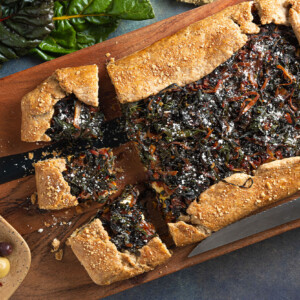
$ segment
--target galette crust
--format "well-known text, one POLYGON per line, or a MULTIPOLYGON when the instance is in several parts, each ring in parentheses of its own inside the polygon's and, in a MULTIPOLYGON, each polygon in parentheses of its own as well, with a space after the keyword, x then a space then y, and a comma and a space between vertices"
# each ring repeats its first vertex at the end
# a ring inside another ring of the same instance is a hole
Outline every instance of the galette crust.
POLYGON ((66 170, 66 163, 65 159, 61 158, 57 158, 38 162, 35 165, 35 173, 36 183, 38 198, 38 205, 40 209, 58 210, 60 209, 67 208, 78 205, 77 198, 71 194, 70 187, 63 177, 62 172, 66 170))
POLYGON ((174 83, 180 86, 196 81, 210 73, 218 66, 229 58, 247 42, 247 34, 259 33, 259 27, 253 23, 252 8, 254 4, 258 10, 262 24, 273 23, 278 24, 291 25, 300 43, 300 0, 258 0, 239 4, 228 8, 212 16, 195 23, 169 37, 163 39, 140 51, 116 61, 108 64, 107 69, 110 77, 115 87, 118 98, 121 103, 132 102, 146 98, 159 92, 174 83))
POLYGON ((176 246, 182 246, 193 243, 201 241, 209 236, 211 233, 210 231, 206 229, 201 226, 193 225, 188 224, 183 221, 178 221, 180 222, 172 223, 168 223, 168 225, 169 231, 171 235, 176 246))
MULTIPOLYGON (((262 24, 272 23, 283 25, 291 25, 300 43, 300 0, 257 0, 230 7, 212 16, 193 24, 173 35, 157 42, 143 50, 109 64, 107 69, 121 103, 137 101, 155 94, 174 83, 182 86, 200 79, 209 73, 232 56, 232 54, 244 46, 247 41, 247 34, 259 33, 259 27, 252 22, 253 18, 252 11, 254 4, 258 12, 262 24)), ((242 218, 261 207, 270 204, 296 192, 300 188, 299 179, 299 158, 295 157, 267 164, 260 167, 253 178, 254 182, 252 189, 244 189, 221 182, 212 186, 200 196, 200 200, 192 203, 187 210, 189 220, 180 220, 175 223, 168 223, 169 230, 175 242, 179 246, 202 240, 206 235, 242 218), (276 170, 276 174, 272 173, 276 170)), ((231 176, 225 180, 237 184, 243 184, 250 176, 239 173, 231 176)))
POLYGON ((107 232, 102 225, 101 219, 94 219, 92 222, 84 226, 80 229, 74 232, 68 240, 73 251, 90 276, 94 283, 101 285, 108 285, 114 282, 130 278, 151 270, 167 261, 172 255, 158 237, 154 237, 150 242, 139 250, 140 255, 135 255, 128 252, 124 253, 118 251, 115 245, 111 242, 107 232))
POLYGON ((182 86, 197 80, 210 73, 219 65, 228 59, 239 49, 246 43, 247 39, 246 33, 256 33, 260 30, 252 21, 253 17, 251 13, 252 3, 247 2, 225 9, 219 13, 193 24, 171 36, 163 39, 143 50, 121 59, 113 63, 109 63, 107 67, 108 72, 117 92, 118 98, 121 103, 132 102, 148 97, 157 93, 170 85, 175 83, 182 86))
MULTIPOLYGON (((245 189, 222 182, 215 184, 202 193, 197 201, 192 202, 188 208, 187 213, 189 218, 188 223, 203 228, 208 231, 217 231, 224 227, 245 217, 259 209, 285 198, 295 193, 300 190, 300 157, 292 157, 264 164, 258 168, 254 176, 241 173, 237 173, 225 179, 227 182, 242 186, 250 176, 253 181, 252 187, 245 189)), ((180 223, 180 228, 178 225, 169 225, 169 228, 176 226, 181 229, 176 231, 170 229, 170 232, 177 246, 189 244, 193 239, 193 236, 188 239, 184 239, 185 230, 181 221, 174 224, 180 223)), ((198 235, 196 232, 195 238, 196 240, 198 235)))
POLYGON ((50 126, 50 122, 54 113, 54 105, 69 94, 74 93, 79 100, 88 105, 98 106, 98 67, 95 65, 88 65, 90 66, 85 66, 66 68, 56 70, 53 74, 37 87, 22 98, 21 105, 22 114, 21 137, 22 141, 30 142, 43 141, 47 142, 51 141, 50 137, 45 134, 45 133, 50 126))

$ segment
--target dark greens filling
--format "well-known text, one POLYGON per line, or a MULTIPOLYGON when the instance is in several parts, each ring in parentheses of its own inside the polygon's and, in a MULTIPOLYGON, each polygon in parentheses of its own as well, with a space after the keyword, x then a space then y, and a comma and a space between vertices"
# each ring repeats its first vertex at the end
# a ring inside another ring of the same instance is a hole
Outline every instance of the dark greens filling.
POLYGON ((159 206, 163 211, 168 221, 175 221, 180 214, 184 214, 188 205, 210 186, 236 172, 251 174, 263 163, 279 159, 300 155, 300 88, 299 84, 300 66, 298 42, 291 27, 271 25, 262 26, 259 34, 249 36, 249 40, 245 46, 228 60, 203 79, 183 87, 173 86, 157 95, 139 102, 125 105, 124 110, 127 119, 126 126, 128 137, 137 143, 141 151, 141 157, 149 171, 150 178, 159 193, 157 197, 159 206))
POLYGON ((104 121, 104 114, 100 111, 99 107, 96 108, 92 106, 89 106, 77 100, 75 96, 71 95, 57 102, 54 107, 55 112, 53 117, 51 121, 51 127, 45 133, 54 141, 58 141, 63 139, 70 140, 78 139, 82 139, 103 138, 103 133, 101 127, 104 121))
POLYGON ((128 185, 120 197, 97 214, 96 218, 100 218, 104 227, 110 236, 111 240, 116 246, 119 251, 129 251, 138 254, 138 250, 148 243, 156 234, 154 226, 144 218, 144 213, 145 211, 141 204, 137 202, 139 194, 138 190, 128 185))
POLYGON ((101 203, 105 203, 106 199, 117 189, 115 181, 114 162, 114 158, 112 150, 108 148, 103 148, 99 149, 93 148, 85 151, 77 155, 71 155, 67 157, 67 165, 66 163, 67 170, 63 174, 65 180, 67 181, 71 188, 71 194, 76 196, 80 202, 83 202, 90 199, 101 203))

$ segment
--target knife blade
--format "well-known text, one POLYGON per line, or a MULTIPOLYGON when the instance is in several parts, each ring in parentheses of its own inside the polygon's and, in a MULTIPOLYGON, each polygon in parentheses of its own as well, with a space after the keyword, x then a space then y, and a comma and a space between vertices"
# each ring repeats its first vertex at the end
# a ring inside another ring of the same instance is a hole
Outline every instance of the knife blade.
POLYGON ((103 132, 104 134, 103 139, 82 141, 83 140, 75 141, 71 144, 62 141, 57 143, 48 145, 44 147, 27 152, 8 156, 0 157, 0 184, 34 174, 34 169, 33 164, 40 160, 52 158, 56 155, 53 153, 60 153, 61 157, 78 152, 93 146, 97 148, 108 147, 112 148, 128 142, 127 136, 121 129, 124 121, 119 118, 106 122, 103 126, 103 132), (28 158, 28 153, 32 153, 32 159, 28 158))
POLYGON ((201 242, 191 251, 188 257, 191 257, 239 240, 247 237, 267 230, 284 224, 295 220, 300 219, 300 197, 296 199, 275 207, 269 209, 260 213, 247 217, 228 226, 212 234, 212 235, 201 242))

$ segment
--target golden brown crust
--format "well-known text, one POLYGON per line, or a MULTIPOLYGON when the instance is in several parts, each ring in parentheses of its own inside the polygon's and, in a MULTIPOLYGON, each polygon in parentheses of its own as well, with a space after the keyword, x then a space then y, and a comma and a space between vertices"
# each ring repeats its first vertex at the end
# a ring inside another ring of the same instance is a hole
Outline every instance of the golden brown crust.
POLYGON ((243 185, 250 176, 253 180, 253 184, 251 188, 242 188, 228 184, 229 183, 220 182, 212 186, 201 194, 198 200, 191 203, 186 212, 190 217, 190 223, 200 225, 213 231, 216 231, 250 214, 260 208, 285 198, 297 192, 300 188, 300 157, 292 157, 267 163, 258 168, 254 176, 238 173, 226 178, 226 181, 238 185, 243 185))
POLYGON ((168 86, 175 83, 181 86, 194 81, 210 73, 219 65, 231 57, 233 53, 239 49, 246 43, 247 39, 246 33, 256 33, 260 30, 252 21, 253 17, 251 13, 252 2, 247 2, 226 9, 215 15, 193 24, 173 35, 157 42, 145 49, 112 63, 107 66, 108 72, 116 90, 120 103, 133 102, 157 93, 168 86))
MULTIPOLYGON (((219 65, 231 57, 233 53, 243 46, 247 40, 246 34, 257 33, 260 29, 252 22, 253 18, 251 9, 254 2, 258 11, 262 24, 273 23, 287 25, 291 25, 300 43, 300 0, 257 0, 228 8, 213 16, 191 25, 172 36, 161 40, 145 49, 108 65, 108 72, 116 89, 118 97, 121 103, 138 101, 156 93, 174 83, 182 86, 199 79, 208 74, 219 65)), ((200 196, 200 203, 193 202, 188 209, 188 220, 168 224, 170 232, 177 246, 183 245, 203 239, 209 230, 217 230, 245 216, 260 207, 279 200, 296 191, 299 187, 299 180, 289 184, 274 186, 273 190, 275 194, 271 195, 264 185, 271 184, 267 178, 275 177, 283 172, 292 172, 292 167, 284 167, 284 164, 293 164, 293 158, 264 165, 258 170, 253 178, 255 182, 248 196, 248 191, 221 182, 211 187, 200 196), (268 174, 276 170, 279 164, 284 168, 276 174, 268 174), (198 228, 194 228, 185 222, 200 226, 200 233, 198 228), (266 177, 262 173, 269 168, 271 169, 266 177), (222 197, 227 199, 228 203, 224 205, 222 197), (203 229, 204 234, 200 235, 203 229)), ((225 180, 242 185, 249 176, 242 174, 235 174, 225 180)), ((296 172, 299 167, 296 163, 294 167, 296 172)), ((290 173, 284 175, 289 177, 290 173)))
POLYGON ((296 9, 292 8, 289 12, 289 20, 297 38, 300 44, 300 42, 300 9, 296 9))
POLYGON ((54 113, 54 105, 68 94, 73 93, 76 95, 79 100, 89 105, 98 106, 98 68, 95 64, 94 65, 86 66, 59 69, 51 76, 33 90, 23 97, 21 103, 22 116, 21 135, 21 140, 26 142, 47 141, 51 141, 50 137, 45 134, 46 130, 50 127, 50 122, 54 113))
POLYGON ((143 50, 109 64, 107 69, 121 103, 134 102, 155 94, 174 83, 182 86, 204 77, 229 58, 246 43, 247 39, 245 34, 258 33, 259 27, 252 22, 253 18, 251 9, 254 2, 258 10, 262 24, 272 23, 287 25, 291 24, 300 43, 300 0, 257 0, 236 5, 228 8, 212 16, 193 24, 171 36, 157 42, 143 50))
POLYGON ((74 206, 78 205, 78 202, 75 196, 72 195, 70 191, 70 187, 63 177, 62 173, 66 168, 66 164, 65 159, 58 158, 44 161, 37 162, 35 165, 35 173, 38 198, 38 204, 40 209, 46 209, 57 210, 74 206))
POLYGON ((99 82, 98 73, 98 69, 97 65, 90 65, 86 66, 67 68, 59 69, 55 71, 55 75, 62 89, 68 94, 74 93, 77 98, 85 104, 94 106, 98 106, 98 80, 99 82))
POLYGON ((193 243, 198 242, 204 239, 210 235, 210 232, 200 226, 187 224, 183 221, 178 221, 180 222, 172 223, 168 223, 169 231, 177 247, 178 246, 182 246, 193 243))
POLYGON ((166 247, 158 237, 153 238, 149 243, 140 249, 140 255, 138 256, 128 253, 122 253, 118 251, 116 247, 111 241, 105 229, 103 228, 102 223, 99 219, 94 219, 93 221, 82 228, 74 232, 69 239, 70 246, 77 257, 86 270, 93 281, 99 285, 107 285, 117 281, 127 279, 151 270, 171 257, 170 253, 166 247))

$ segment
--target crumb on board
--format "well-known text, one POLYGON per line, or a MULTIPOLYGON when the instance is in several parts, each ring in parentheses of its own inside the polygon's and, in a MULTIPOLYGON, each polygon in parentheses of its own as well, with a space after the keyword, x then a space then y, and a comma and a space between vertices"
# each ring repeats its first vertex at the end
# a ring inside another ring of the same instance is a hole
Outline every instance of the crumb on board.
POLYGON ((42 156, 46 156, 50 154, 48 151, 46 152, 43 151, 42 154, 42 156))
POLYGON ((55 259, 61 261, 63 257, 63 250, 61 249, 55 253, 55 259))
POLYGON ((31 161, 34 157, 34 153, 33 152, 29 152, 28 155, 28 157, 31 161))
POLYGON ((110 61, 112 63, 116 62, 115 61, 115 58, 111 58, 110 61))
POLYGON ((52 242, 52 244, 53 250, 52 248, 51 252, 55 252, 58 251, 60 245, 60 241, 56 238, 54 238, 52 242))
POLYGON ((44 222, 44 224, 46 227, 50 227, 52 225, 50 223, 46 222, 44 222))
POLYGON ((42 228, 41 228, 37 230, 39 231, 37 232, 42 233, 44 229, 42 228))
POLYGON ((54 150, 52 152, 53 157, 56 157, 60 155, 61 153, 61 151, 57 152, 58 151, 54 150))
POLYGON ((112 55, 110 53, 106 53, 105 55, 106 57, 110 57, 112 55))
POLYGON ((30 199, 32 204, 36 204, 37 200, 37 195, 38 194, 34 193, 30 196, 30 199))

